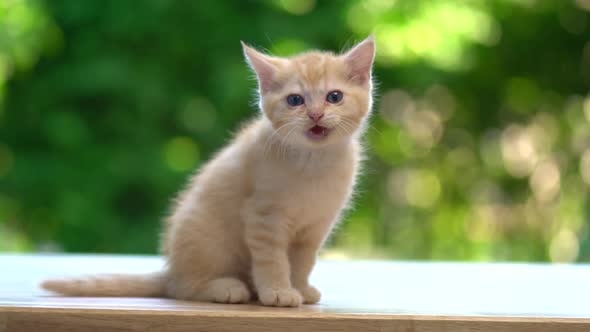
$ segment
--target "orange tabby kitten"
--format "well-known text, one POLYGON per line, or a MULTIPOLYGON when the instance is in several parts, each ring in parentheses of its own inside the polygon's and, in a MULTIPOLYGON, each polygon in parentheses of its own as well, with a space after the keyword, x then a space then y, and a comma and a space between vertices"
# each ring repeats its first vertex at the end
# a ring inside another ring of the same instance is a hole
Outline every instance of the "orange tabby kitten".
POLYGON ((150 275, 103 275, 61 280, 48 280, 41 284, 44 288, 67 295, 87 296, 165 296, 178 299, 227 303, 245 303, 256 297, 263 305, 296 307, 303 303, 317 303, 320 299, 320 292, 307 282, 318 252, 351 197, 362 153, 359 139, 371 108, 372 96, 371 70, 375 54, 375 42, 370 36, 345 54, 337 55, 327 52, 311 52, 288 58, 282 58, 265 55, 242 43, 246 58, 258 77, 261 114, 238 134, 232 142, 194 176, 187 190, 180 195, 173 213, 168 219, 163 240, 163 251, 167 258, 167 270, 150 275))

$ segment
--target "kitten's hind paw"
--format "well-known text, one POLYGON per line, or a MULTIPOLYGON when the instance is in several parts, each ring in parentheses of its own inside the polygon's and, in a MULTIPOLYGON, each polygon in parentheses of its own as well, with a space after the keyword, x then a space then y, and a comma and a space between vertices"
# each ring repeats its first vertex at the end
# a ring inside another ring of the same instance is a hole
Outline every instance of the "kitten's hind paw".
POLYGON ((303 300, 302 296, 299 291, 293 288, 263 288, 258 291, 258 296, 261 303, 266 306, 292 307, 296 307, 300 306, 303 300))
POLYGON ((299 288, 297 288, 303 297, 303 303, 308 304, 313 304, 318 303, 321 297, 321 293, 318 289, 313 286, 309 285, 299 288))

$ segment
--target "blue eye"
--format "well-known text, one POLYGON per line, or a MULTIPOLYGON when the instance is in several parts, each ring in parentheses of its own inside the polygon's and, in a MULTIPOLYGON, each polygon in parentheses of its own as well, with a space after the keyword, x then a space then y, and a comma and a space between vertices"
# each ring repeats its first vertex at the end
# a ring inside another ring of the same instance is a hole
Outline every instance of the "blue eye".
POLYGON ((328 93, 326 97, 326 101, 330 103, 335 104, 339 103, 343 98, 343 93, 340 91, 336 90, 328 93))
POLYGON ((288 96, 287 97, 287 101, 288 105, 293 106, 298 106, 304 104, 305 102, 304 98, 300 95, 296 94, 292 94, 288 96))

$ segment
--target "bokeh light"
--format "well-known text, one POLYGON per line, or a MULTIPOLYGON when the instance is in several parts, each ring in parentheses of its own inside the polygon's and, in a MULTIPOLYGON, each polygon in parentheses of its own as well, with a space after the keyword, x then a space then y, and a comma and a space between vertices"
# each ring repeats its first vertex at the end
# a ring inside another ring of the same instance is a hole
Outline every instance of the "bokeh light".
POLYGON ((164 152, 166 163, 170 169, 180 172, 184 172, 189 171, 195 168, 199 159, 199 150, 197 145, 190 137, 174 137, 166 144, 164 152))
POLYGON ((306 14, 313 10, 316 4, 316 0, 278 0, 280 7, 291 14, 300 15, 306 14))
POLYGON ((466 45, 471 42, 489 46, 495 45, 500 41, 501 35, 500 25, 485 11, 485 7, 474 2, 442 1, 416 2, 411 6, 405 1, 381 1, 359 1, 348 10, 347 19, 352 29, 359 34, 365 34, 374 31, 380 46, 378 50, 378 60, 384 64, 403 63, 421 60, 425 60, 434 66, 444 70, 454 71, 467 69, 472 65, 472 61, 465 49, 466 45), (392 17, 403 17, 403 19, 392 21, 392 17))

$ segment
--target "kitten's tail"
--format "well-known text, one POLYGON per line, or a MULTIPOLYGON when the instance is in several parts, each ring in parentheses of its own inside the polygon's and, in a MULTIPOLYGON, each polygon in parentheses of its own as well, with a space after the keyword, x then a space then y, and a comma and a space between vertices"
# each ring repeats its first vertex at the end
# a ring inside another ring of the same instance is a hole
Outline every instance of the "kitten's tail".
POLYGON ((60 279, 49 279, 42 282, 41 285, 44 289, 68 296, 84 296, 107 297, 164 297, 166 293, 166 276, 164 272, 157 272, 149 274, 107 274, 79 277, 60 279))

